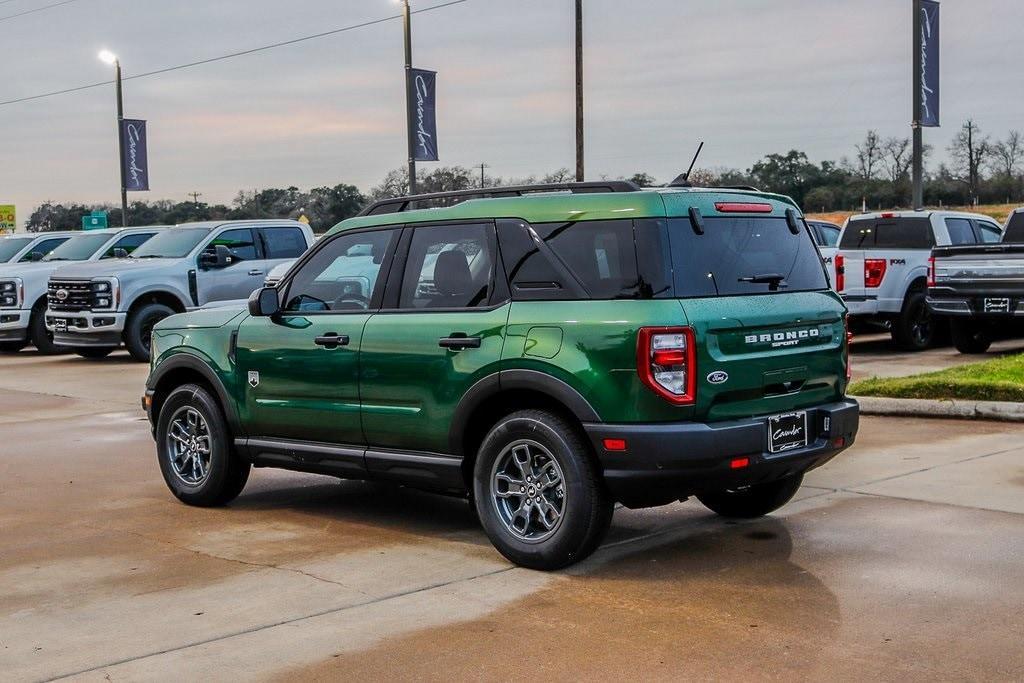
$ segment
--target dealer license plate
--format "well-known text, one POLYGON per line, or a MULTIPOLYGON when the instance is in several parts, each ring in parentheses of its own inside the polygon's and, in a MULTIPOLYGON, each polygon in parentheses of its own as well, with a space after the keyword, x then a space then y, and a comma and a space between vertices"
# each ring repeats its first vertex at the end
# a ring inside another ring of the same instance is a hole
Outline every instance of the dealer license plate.
POLYGON ((68 328, 68 320, 63 318, 54 318, 54 327, 56 332, 67 332, 68 328))
POLYGON ((984 313, 1010 313, 1010 298, 984 298, 984 313))
POLYGON ((771 417, 768 418, 768 441, 770 453, 780 453, 806 447, 808 440, 808 420, 806 411, 800 411, 771 417))

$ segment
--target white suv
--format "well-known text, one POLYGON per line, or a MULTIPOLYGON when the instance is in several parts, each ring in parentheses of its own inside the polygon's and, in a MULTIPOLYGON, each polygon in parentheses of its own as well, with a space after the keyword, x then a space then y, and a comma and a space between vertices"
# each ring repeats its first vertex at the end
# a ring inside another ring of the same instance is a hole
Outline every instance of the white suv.
POLYGON ((1000 240, 1002 229, 993 219, 980 214, 940 211, 901 211, 863 214, 851 217, 844 226, 833 265, 833 283, 848 307, 850 319, 883 323, 889 326, 894 342, 903 350, 923 350, 932 344, 936 327, 926 303, 931 247, 996 242, 1000 240))

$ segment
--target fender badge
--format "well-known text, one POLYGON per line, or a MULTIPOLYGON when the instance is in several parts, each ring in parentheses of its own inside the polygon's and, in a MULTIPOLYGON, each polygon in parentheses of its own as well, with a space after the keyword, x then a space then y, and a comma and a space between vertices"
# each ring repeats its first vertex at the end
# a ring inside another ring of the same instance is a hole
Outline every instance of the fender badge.
POLYGON ((723 371, 715 371, 707 374, 707 381, 712 384, 722 384, 728 381, 729 377, 727 373, 723 371))
POLYGON ((251 387, 255 388, 259 385, 260 381, 260 376, 258 371, 248 371, 248 382, 251 387))

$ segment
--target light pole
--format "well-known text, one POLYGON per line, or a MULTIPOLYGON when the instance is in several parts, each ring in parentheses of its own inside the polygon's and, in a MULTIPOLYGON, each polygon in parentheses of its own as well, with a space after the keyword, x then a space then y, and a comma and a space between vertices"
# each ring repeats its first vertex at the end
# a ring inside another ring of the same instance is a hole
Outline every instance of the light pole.
POLYGON ((116 74, 117 125, 117 132, 119 155, 122 215, 122 226, 127 228, 127 194, 125 170, 125 157, 124 142, 122 134, 122 123, 124 116, 123 110, 122 75, 119 59, 115 54, 108 50, 102 50, 98 56, 101 61, 109 65, 115 66, 116 74))
POLYGON ((583 82, 583 0, 575 0, 575 80, 576 114, 576 181, 583 182, 585 177, 584 168, 584 118, 583 109, 584 105, 583 82))
POLYGON ((408 173, 409 195, 416 195, 416 174, 415 151, 414 122, 412 108, 413 94, 412 90, 413 84, 411 76, 412 62, 411 13, 409 0, 401 0, 403 8, 402 12, 404 36, 406 109, 407 129, 408 165, 408 173))

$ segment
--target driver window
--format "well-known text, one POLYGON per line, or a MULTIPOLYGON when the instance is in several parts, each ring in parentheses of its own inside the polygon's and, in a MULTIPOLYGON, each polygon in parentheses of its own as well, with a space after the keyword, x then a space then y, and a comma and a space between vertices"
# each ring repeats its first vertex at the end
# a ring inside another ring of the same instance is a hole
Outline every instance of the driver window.
POLYGON ((390 229, 340 236, 327 243, 302 266, 292 279, 288 289, 284 311, 298 313, 336 311, 363 311, 368 309, 375 292, 383 283, 379 277, 384 258, 392 242, 397 239, 398 229, 390 229))
POLYGON ((253 231, 247 228, 242 229, 232 229, 222 232, 211 241, 204 251, 213 255, 216 245, 225 245, 229 250, 233 262, 256 260, 258 256, 253 231))

